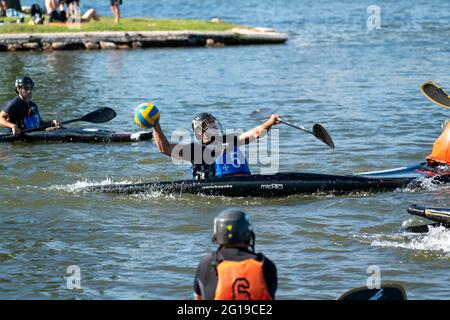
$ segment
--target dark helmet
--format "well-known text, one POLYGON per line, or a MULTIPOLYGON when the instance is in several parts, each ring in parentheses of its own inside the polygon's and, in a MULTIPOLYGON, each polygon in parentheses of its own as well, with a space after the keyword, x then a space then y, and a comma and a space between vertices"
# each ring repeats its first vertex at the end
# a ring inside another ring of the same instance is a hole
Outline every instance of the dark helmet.
POLYGON ((250 215, 243 211, 238 209, 228 209, 221 212, 214 220, 214 229, 213 242, 219 245, 232 244, 239 244, 243 243, 248 244, 253 247, 255 238, 250 215))
POLYGON ((208 126, 213 123, 217 123, 221 128, 221 126, 220 122, 211 114, 209 113, 200 113, 193 118, 192 123, 192 129, 195 131, 199 129, 207 130, 208 126))
POLYGON ((18 92, 17 88, 20 87, 28 85, 29 86, 34 87, 34 83, 32 79, 30 77, 24 76, 22 77, 20 77, 16 78, 15 85, 15 90, 18 94, 18 92))

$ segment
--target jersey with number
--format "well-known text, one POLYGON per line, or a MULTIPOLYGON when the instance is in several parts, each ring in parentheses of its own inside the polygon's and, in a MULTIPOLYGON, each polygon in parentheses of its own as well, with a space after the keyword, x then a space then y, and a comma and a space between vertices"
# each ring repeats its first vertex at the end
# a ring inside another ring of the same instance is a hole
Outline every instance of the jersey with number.
POLYGON ((222 248, 218 251, 212 253, 203 259, 198 267, 194 283, 194 290, 196 299, 207 300, 268 300, 275 299, 275 294, 277 287, 277 271, 275 266, 272 261, 260 254, 256 254, 248 250, 235 248, 222 248))

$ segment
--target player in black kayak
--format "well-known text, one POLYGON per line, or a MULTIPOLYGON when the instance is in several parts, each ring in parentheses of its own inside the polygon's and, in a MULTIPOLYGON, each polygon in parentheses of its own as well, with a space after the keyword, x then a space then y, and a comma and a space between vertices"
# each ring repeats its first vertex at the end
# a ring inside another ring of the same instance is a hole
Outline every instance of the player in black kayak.
POLYGON ((278 124, 280 120, 280 115, 274 114, 264 123, 248 131, 241 134, 230 134, 224 135, 222 127, 219 121, 211 113, 199 113, 192 121, 192 128, 196 138, 201 143, 181 144, 170 144, 158 123, 153 128, 153 137, 156 144, 161 153, 165 154, 175 159, 190 161, 192 164, 192 174, 195 179, 199 180, 217 177, 230 176, 251 175, 247 161, 242 153, 239 149, 240 145, 247 144, 262 137, 270 130, 272 126, 278 124))
POLYGON ((274 300, 277 287, 277 270, 275 264, 261 253, 255 253, 255 238, 249 214, 237 209, 228 209, 219 214, 214 221, 214 229, 213 242, 219 246, 217 250, 204 257, 198 266, 194 282, 195 300, 274 300))
POLYGON ((42 126, 59 126, 59 121, 55 120, 49 121, 43 121, 40 116, 37 105, 31 101, 34 87, 34 83, 32 79, 26 76, 17 78, 15 82, 15 90, 18 96, 6 104, 5 108, 0 113, 0 126, 2 127, 11 129, 14 136, 18 136, 21 134, 21 130, 26 129, 38 128, 42 126))

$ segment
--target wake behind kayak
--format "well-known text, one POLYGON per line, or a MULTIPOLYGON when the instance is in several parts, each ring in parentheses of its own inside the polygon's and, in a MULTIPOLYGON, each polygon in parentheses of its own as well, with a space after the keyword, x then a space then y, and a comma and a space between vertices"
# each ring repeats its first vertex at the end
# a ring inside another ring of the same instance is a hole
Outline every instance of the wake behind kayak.
POLYGON ((269 175, 258 175, 215 178, 203 180, 184 180, 128 184, 96 185, 82 188, 82 192, 94 192, 124 194, 129 194, 159 192, 175 194, 181 193, 231 197, 280 197, 298 194, 312 194, 320 192, 330 193, 375 192, 391 191, 408 186, 418 178, 427 176, 425 169, 421 170, 422 166, 410 166, 410 174, 405 174, 404 167, 399 177, 395 177, 394 171, 386 171, 386 177, 382 177, 378 172, 376 177, 360 175, 334 175, 311 173, 300 173, 292 172, 269 175))
POLYGON ((123 142, 144 141, 151 140, 152 136, 152 132, 137 132, 139 133, 115 132, 106 130, 92 129, 59 129, 52 131, 40 131, 25 133, 18 137, 8 136, 4 137, 0 137, 0 142, 38 142, 47 143, 51 142, 82 143, 100 143, 123 142))

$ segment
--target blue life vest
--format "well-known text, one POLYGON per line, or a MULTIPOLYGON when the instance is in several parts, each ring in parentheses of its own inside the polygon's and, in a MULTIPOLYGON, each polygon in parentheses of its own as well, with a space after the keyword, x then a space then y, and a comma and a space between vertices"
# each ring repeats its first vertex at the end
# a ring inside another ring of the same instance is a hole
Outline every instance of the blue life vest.
POLYGON ((225 152, 219 157, 214 161, 215 173, 216 177, 221 177, 231 175, 240 174, 244 174, 251 175, 250 171, 249 166, 245 157, 240 150, 236 144, 231 152, 231 150, 225 152))
POLYGON ((40 127, 41 123, 41 118, 36 108, 35 107, 31 107, 30 110, 29 115, 25 116, 23 120, 23 129, 31 129, 40 127))

